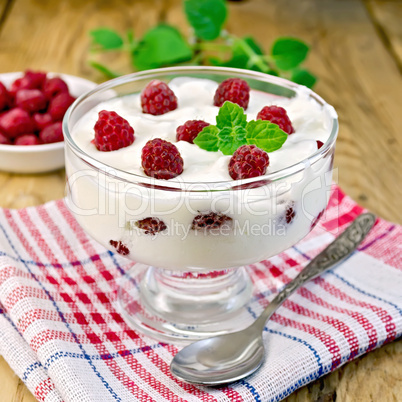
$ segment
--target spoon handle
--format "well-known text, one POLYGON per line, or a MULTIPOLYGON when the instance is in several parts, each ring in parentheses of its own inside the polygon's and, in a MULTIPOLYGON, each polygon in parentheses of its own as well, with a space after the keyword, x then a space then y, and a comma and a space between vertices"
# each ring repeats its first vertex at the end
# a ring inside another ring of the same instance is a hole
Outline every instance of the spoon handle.
POLYGON ((253 325, 260 327, 262 332, 266 322, 281 304, 300 287, 310 280, 318 276, 330 268, 344 260, 353 253, 353 252, 366 236, 376 221, 376 217, 371 213, 363 213, 357 217, 347 229, 319 254, 290 282, 285 287, 271 302, 255 322, 253 325))

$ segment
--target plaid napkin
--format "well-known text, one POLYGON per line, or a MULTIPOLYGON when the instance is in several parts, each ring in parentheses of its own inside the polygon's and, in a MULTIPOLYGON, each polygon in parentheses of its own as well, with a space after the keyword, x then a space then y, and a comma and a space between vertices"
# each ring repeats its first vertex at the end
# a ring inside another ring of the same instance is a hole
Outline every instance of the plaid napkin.
MULTIPOLYGON (((63 199, 42 206, 18 210, 0 209, 0 352, 39 401, 216 401, 279 401, 303 385, 335 369, 346 362, 400 336, 402 332, 402 228, 380 219, 359 249, 343 264, 309 283, 290 298, 270 320, 264 333, 267 349, 266 364, 254 375, 225 387, 210 388, 185 384, 170 376, 169 363, 179 347, 157 342, 129 328, 116 310, 116 282, 134 264, 106 250, 85 234, 67 208, 63 199)), ((275 294, 363 210, 335 186, 326 212, 313 232, 300 243, 275 258, 248 267, 259 294, 251 305, 250 314, 257 315, 275 294)))

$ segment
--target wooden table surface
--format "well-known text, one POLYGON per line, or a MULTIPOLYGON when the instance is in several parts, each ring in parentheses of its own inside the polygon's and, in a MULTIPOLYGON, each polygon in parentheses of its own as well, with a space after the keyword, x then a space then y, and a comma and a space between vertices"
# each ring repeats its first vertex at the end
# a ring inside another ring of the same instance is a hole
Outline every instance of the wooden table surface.
MULTIPOLYGON (((228 30, 237 35, 253 35, 267 51, 274 38, 284 35, 296 36, 311 44, 312 48, 307 65, 320 79, 314 90, 337 109, 340 122, 340 130, 335 160, 335 178, 346 193, 358 202, 383 218, 402 224, 401 204, 402 194, 402 108, 402 2, 395 0, 249 0, 230 2, 228 30)), ((0 73, 30 68, 72 74, 100 82, 104 78, 88 66, 89 30, 101 26, 113 27, 122 32, 132 27, 137 36, 160 21, 169 22, 188 32, 180 0, 97 0, 0 0, 0 73)), ((285 401, 402 401, 402 341, 398 340, 346 365, 331 374, 308 385, 288 397, 285 401)), ((0 207, 17 208, 41 204, 64 196, 64 170, 44 174, 23 175, 0 172, 0 207)), ((0 400, 4 402, 31 401, 35 400, 22 382, 15 375, 4 360, 0 358, 0 400)), ((113 66, 129 73, 129 66, 125 58, 112 55, 113 66)))

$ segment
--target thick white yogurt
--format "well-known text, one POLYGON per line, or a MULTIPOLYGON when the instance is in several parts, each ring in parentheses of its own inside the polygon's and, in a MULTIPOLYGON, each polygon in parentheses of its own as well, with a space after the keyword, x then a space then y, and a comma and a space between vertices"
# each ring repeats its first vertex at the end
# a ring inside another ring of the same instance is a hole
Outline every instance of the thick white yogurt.
MULTIPOLYGON (((203 269, 220 269, 252 263, 268 258, 291 246, 309 232, 312 222, 326 206, 330 182, 333 148, 326 156, 297 174, 257 188, 226 191, 182 192, 138 186, 134 175, 130 183, 113 177, 113 168, 145 177, 141 165, 141 151, 146 142, 154 138, 162 138, 175 144, 183 157, 184 171, 178 178, 167 181, 159 181, 158 185, 167 186, 173 181, 208 183, 231 180, 227 168, 230 158, 219 152, 208 152, 184 141, 176 142, 176 128, 188 120, 199 119, 214 124, 219 108, 212 105, 217 83, 207 79, 175 78, 168 84, 178 98, 178 109, 160 116, 154 116, 142 113, 139 94, 115 98, 99 104, 87 113, 74 127, 71 134, 74 141, 83 152, 110 167, 103 172, 91 168, 67 146, 66 153, 66 167, 69 180, 69 204, 84 229, 105 246, 110 248, 110 240, 121 241, 130 251, 128 258, 162 268, 174 270, 203 269), (98 112, 103 109, 117 112, 131 124, 135 131, 135 141, 131 146, 110 152, 99 152, 92 142, 98 112), (231 218, 230 225, 215 233, 192 230, 193 217, 211 212, 224 214, 231 218), (164 221, 167 229, 155 235, 146 234, 135 226, 135 222, 152 216, 164 221)), ((295 97, 290 99, 251 90, 249 106, 246 111, 248 121, 255 119, 262 107, 274 104, 285 108, 295 129, 281 149, 269 154, 270 162, 267 173, 278 171, 306 159, 317 151, 317 140, 325 142, 329 137, 335 113, 330 106, 321 106, 309 96, 309 90, 300 88, 295 97)), ((209 184, 203 184, 203 189, 208 189, 209 184)))
MULTIPOLYGON (((176 128, 188 120, 202 120, 215 125, 219 108, 213 105, 213 97, 218 84, 211 80, 201 79, 175 78, 168 84, 178 98, 178 108, 164 115, 156 116, 142 113, 139 94, 117 98, 99 104, 78 123, 72 134, 74 140, 83 151, 94 158, 108 165, 134 174, 145 175, 141 167, 141 151, 146 142, 154 138, 161 138, 175 144, 184 160, 184 170, 179 180, 194 182, 232 180, 227 169, 230 157, 219 152, 209 152, 185 141, 176 142, 176 128), (98 112, 104 109, 116 112, 127 120, 135 131, 135 141, 131 146, 112 152, 99 152, 91 141, 94 137, 94 125, 98 118, 98 112)), ((329 135, 328 110, 324 110, 313 100, 309 97, 309 93, 301 89, 295 98, 290 99, 251 90, 249 106, 246 111, 248 121, 254 120, 263 106, 274 105, 285 107, 296 132, 291 134, 281 149, 269 154, 270 162, 267 173, 273 172, 294 164, 312 155, 317 149, 316 139, 325 142, 329 135)))

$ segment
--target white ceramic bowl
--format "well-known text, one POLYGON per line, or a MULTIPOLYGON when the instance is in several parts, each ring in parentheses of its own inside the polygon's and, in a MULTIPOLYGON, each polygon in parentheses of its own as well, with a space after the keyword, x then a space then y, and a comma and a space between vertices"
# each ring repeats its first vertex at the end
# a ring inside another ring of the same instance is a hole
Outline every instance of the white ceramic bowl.
MULTIPOLYGON (((15 173, 40 173, 59 169, 64 166, 64 142, 30 146, 4 145, 0 143, 0 170, 15 173)), ((49 76, 59 76, 67 83, 70 92, 72 96, 77 97, 95 88, 98 84, 85 79, 71 75, 54 73, 48 73, 49 76)), ((8 89, 13 81, 23 75, 23 72, 0 73, 0 80, 8 89)))

